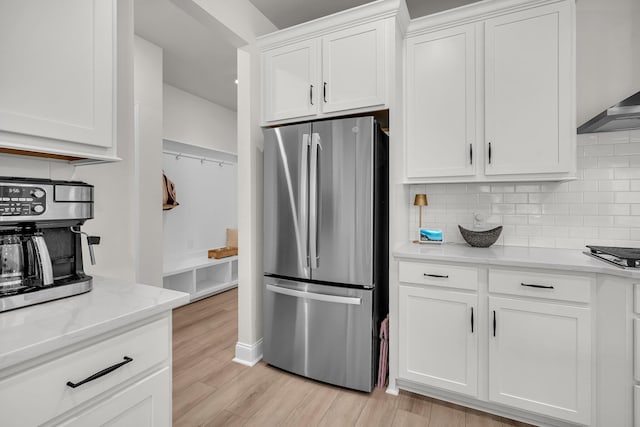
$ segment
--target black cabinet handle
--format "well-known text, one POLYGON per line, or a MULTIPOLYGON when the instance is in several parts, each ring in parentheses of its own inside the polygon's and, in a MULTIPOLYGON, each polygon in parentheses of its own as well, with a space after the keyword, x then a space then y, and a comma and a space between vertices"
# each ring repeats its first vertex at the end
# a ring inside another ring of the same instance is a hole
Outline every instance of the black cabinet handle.
POLYGON ((489 142, 488 145, 488 163, 491 164, 492 160, 492 151, 491 142, 489 142))
POLYGON ((430 274, 424 273, 423 275, 426 277, 443 278, 449 278, 449 276, 448 275, 444 275, 430 274))
POLYGON ((531 284, 521 283, 521 286, 536 288, 545 289, 554 289, 554 286, 550 285, 543 285, 531 284))
POLYGON ((496 325, 497 327, 496 320, 496 312, 497 311, 493 310, 493 335, 495 338, 496 334, 496 325))
POLYGON ((325 103, 327 102, 326 97, 326 92, 327 84, 328 83, 324 82, 323 87, 323 99, 325 103))
POLYGON ((474 309, 475 308, 471 307, 471 333, 474 333, 474 309))
POLYGON ((96 373, 77 383, 74 383, 70 381, 67 382, 66 385, 72 388, 76 388, 84 384, 99 378, 108 374, 116 370, 124 365, 133 361, 133 359, 129 357, 125 356, 123 361, 109 367, 96 373))
POLYGON ((310 105, 314 105, 313 100, 313 87, 315 86, 311 85, 310 86, 309 98, 310 100, 310 105))
POLYGON ((473 162, 473 148, 472 144, 469 144, 469 149, 470 163, 472 166, 473 162))

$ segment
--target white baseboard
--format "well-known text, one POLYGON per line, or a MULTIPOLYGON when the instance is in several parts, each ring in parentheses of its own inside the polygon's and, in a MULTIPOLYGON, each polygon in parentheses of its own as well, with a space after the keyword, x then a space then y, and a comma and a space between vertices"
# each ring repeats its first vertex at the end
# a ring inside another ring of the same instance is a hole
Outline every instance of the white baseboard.
POLYGON ((236 343, 235 352, 235 358, 232 360, 235 362, 249 367, 253 366, 261 360, 263 352, 262 348, 263 344, 263 340, 261 337, 257 342, 253 344, 249 344, 238 342, 236 343))

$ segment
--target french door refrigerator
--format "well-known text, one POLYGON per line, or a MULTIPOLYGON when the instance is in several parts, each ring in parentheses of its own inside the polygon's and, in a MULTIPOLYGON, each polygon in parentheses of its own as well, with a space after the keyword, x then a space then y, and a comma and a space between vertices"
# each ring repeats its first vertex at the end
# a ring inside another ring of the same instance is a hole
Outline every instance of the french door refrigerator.
POLYGON ((371 391, 374 386, 378 364, 378 334, 381 321, 388 311, 388 139, 373 117, 355 117, 265 129, 264 154, 264 274, 263 305, 264 327, 263 357, 266 362, 278 368, 328 383, 364 391, 371 391))

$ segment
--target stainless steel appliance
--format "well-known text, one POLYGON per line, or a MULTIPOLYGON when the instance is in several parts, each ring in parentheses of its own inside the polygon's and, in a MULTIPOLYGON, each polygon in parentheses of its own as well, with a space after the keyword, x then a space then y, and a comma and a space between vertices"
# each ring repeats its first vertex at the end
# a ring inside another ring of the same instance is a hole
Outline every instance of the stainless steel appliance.
POLYGON ((388 140, 373 117, 358 117, 287 126, 265 130, 264 159, 264 328, 263 359, 273 366, 318 380, 363 391, 371 391, 376 377, 379 327, 388 310, 388 140))
POLYGON ((621 101, 617 104, 605 110, 577 128, 577 134, 601 132, 610 132, 624 130, 640 129, 640 92, 638 92, 621 101))
MULTIPOLYGON (((92 289, 92 278, 83 272, 81 237, 82 233, 79 229, 87 219, 93 218, 93 186, 80 182, 0 177, 0 312, 87 292, 92 289)), ((99 236, 87 236, 92 258, 94 245, 99 243, 99 236)))
POLYGON ((585 252, 586 254, 610 263, 622 268, 640 268, 640 248, 613 247, 595 246, 586 245, 590 250, 590 252, 585 252))

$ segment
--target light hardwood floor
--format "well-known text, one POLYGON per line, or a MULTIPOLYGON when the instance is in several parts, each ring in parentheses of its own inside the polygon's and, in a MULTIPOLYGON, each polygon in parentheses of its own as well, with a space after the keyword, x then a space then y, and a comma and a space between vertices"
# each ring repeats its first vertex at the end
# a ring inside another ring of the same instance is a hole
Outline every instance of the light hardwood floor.
POLYGON ((175 427, 188 426, 328 426, 332 427, 351 426, 502 427, 527 425, 521 423, 402 391, 398 397, 386 394, 383 389, 376 389, 370 395, 312 381, 271 367, 262 362, 251 368, 232 362, 237 335, 237 291, 236 289, 176 309, 173 314, 173 421, 175 427))

